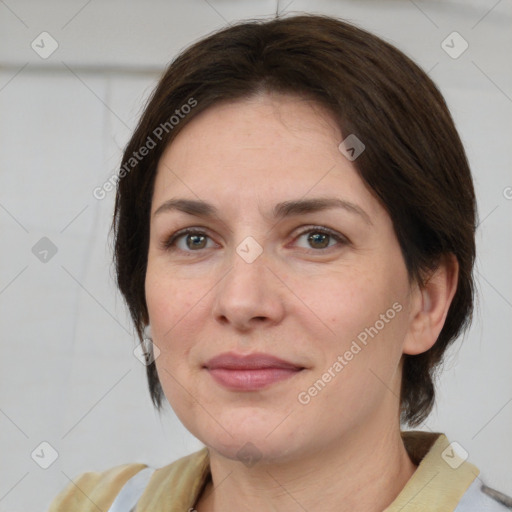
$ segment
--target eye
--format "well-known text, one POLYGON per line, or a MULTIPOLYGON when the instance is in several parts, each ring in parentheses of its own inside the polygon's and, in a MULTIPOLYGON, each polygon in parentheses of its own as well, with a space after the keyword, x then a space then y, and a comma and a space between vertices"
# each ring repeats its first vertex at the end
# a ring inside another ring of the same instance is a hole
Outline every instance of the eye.
MULTIPOLYGON (((197 252, 203 249, 213 248, 216 244, 212 242, 208 246, 208 241, 212 239, 202 230, 198 228, 186 228, 173 234, 162 242, 162 249, 169 251, 177 249, 185 253, 197 252)), ((328 249, 336 245, 345 246, 350 242, 344 236, 334 231, 324 227, 318 226, 311 226, 297 235, 296 240, 306 237, 306 242, 310 246, 305 248, 307 251, 317 253, 325 249, 328 249)))
POLYGON ((347 245, 348 241, 344 236, 327 228, 315 226, 303 231, 297 236, 296 241, 307 235, 306 242, 314 251, 312 252, 318 252, 323 249, 327 249, 336 245, 336 241, 340 245, 347 245))
POLYGON ((210 237, 203 231, 199 229, 188 228, 178 231, 165 240, 162 245, 165 250, 171 250, 176 248, 184 252, 196 252, 202 249, 210 248, 213 246, 207 246, 207 242, 210 237))

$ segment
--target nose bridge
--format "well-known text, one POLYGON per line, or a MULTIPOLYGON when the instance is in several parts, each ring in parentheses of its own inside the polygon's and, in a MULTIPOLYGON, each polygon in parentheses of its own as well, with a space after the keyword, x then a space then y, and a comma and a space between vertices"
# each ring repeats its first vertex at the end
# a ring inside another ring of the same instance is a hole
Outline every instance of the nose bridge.
POLYGON ((232 251, 229 270, 217 288, 215 304, 213 313, 216 318, 222 321, 231 323, 242 328, 248 328, 254 319, 260 320, 265 319, 271 323, 278 322, 283 314, 284 307, 278 284, 271 272, 267 267, 270 263, 269 256, 260 244, 252 237, 247 237, 232 251))
POLYGON ((264 253, 263 248, 253 237, 247 237, 250 239, 245 239, 236 247, 231 256, 230 264, 231 266, 224 284, 224 293, 232 296, 240 304, 247 303, 248 306, 253 301, 257 301, 259 296, 265 295, 265 290, 268 292, 267 274, 268 254, 264 253))

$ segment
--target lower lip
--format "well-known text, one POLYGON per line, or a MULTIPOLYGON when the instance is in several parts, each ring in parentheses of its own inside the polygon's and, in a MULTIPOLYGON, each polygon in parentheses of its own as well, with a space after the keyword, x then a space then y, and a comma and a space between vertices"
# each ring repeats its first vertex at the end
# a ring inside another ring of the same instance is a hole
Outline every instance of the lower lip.
POLYGON ((270 368, 246 370, 233 370, 220 368, 214 369, 207 369, 215 381, 227 388, 235 390, 253 391, 262 389, 270 385, 290 378, 300 372, 299 370, 276 368, 270 368))

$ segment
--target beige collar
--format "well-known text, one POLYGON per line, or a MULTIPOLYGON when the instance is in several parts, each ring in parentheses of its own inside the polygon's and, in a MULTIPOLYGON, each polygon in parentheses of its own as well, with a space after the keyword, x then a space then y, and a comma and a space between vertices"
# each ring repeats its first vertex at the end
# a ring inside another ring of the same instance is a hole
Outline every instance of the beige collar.
POLYGON ((477 467, 459 457, 444 434, 414 431, 412 432, 402 432, 402 437, 407 450, 413 462, 420 465, 400 493, 384 512, 417 512, 426 510, 424 505, 428 505, 428 512, 450 512, 454 510, 465 492, 478 475, 479 471, 477 467))
MULTIPOLYGON (((383 512, 415 512, 424 511, 427 503, 429 512, 449 512, 454 510, 463 494, 480 472, 474 465, 460 459, 451 447, 449 442, 443 434, 415 431, 401 433, 407 450, 412 460, 420 465, 395 500, 383 512)), ((155 471, 137 506, 137 511, 151 510, 157 512, 186 512, 193 508, 206 483, 211 479, 208 451, 206 447, 201 450, 178 460, 173 463, 155 471)))

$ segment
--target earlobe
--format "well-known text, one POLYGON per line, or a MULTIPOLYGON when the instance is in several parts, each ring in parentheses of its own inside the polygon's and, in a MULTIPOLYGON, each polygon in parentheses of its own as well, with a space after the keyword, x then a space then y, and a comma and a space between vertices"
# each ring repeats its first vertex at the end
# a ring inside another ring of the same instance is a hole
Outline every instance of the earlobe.
POLYGON ((420 354, 430 349, 435 343, 444 325, 449 308, 455 294, 457 287, 459 266, 456 258, 452 253, 442 257, 438 267, 428 278, 422 286, 418 285, 414 292, 409 329, 404 341, 403 352, 410 355, 420 354))

